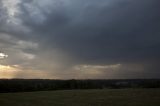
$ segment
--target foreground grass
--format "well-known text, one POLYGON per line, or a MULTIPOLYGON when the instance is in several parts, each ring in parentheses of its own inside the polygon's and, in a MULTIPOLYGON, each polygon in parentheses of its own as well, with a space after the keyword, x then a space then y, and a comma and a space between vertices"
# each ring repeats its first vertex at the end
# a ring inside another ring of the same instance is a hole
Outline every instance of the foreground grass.
POLYGON ((107 89, 103 90, 80 90, 52 91, 37 92, 15 93, 4 93, 0 94, 0 106, 160 106, 160 89, 107 89))

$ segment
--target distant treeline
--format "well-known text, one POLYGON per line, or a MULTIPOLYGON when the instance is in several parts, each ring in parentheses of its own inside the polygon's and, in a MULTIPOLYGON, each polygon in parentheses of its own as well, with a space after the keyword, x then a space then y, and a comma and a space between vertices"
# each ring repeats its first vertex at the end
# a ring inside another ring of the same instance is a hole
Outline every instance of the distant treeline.
POLYGON ((22 92, 39 91, 56 90, 63 90, 80 89, 104 89, 109 88, 114 89, 127 88, 160 88, 160 79, 141 79, 123 80, 58 80, 40 79, 0 79, 0 91, 1 93, 6 92, 22 92))

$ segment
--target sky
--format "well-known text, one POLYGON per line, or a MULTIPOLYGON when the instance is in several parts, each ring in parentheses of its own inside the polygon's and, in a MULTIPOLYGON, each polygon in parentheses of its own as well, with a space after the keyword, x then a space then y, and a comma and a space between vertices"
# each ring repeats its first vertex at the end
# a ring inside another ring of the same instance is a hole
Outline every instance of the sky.
POLYGON ((160 0, 0 0, 0 78, 29 78, 34 79, 38 78, 47 79, 115 79, 156 78, 160 78, 160 12, 159 14, 160 6, 160 0))

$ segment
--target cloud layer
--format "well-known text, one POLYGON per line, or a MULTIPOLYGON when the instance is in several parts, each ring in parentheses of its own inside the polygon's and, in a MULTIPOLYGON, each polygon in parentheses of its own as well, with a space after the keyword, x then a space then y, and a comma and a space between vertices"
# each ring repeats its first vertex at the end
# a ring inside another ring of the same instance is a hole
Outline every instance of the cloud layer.
POLYGON ((23 70, 22 72, 16 73, 15 77, 31 78, 29 76, 35 78, 39 77, 43 78, 43 76, 33 74, 36 72, 41 72, 49 78, 116 78, 160 78, 159 65, 158 65, 160 58, 160 30, 159 32, 160 24, 160 19, 159 8, 160 2, 157 0, 99 0, 40 0, 0 0, 0 46, 9 56, 2 65, 18 66, 17 70, 23 70), (26 74, 28 72, 31 74, 26 74))

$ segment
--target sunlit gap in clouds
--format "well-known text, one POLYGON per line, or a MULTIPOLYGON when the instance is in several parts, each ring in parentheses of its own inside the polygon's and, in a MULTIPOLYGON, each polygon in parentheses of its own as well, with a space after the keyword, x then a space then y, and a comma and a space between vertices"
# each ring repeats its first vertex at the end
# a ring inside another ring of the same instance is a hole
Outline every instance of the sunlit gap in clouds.
MULTIPOLYGON (((10 68, 10 66, 7 66, 1 65, 1 60, 0 62, 0 71, 5 70, 11 69, 10 68)), ((8 55, 4 53, 0 52, 0 59, 2 60, 3 59, 8 57, 8 55)))
POLYGON ((0 52, 0 59, 3 59, 8 57, 8 55, 4 53, 0 52))
POLYGON ((2 65, 1 61, 6 58, 8 57, 8 55, 2 52, 0 52, 0 78, 12 78, 10 77, 14 75, 11 75, 14 73, 12 73, 15 69, 8 65, 9 66, 3 65, 2 65))
POLYGON ((0 78, 13 78, 14 77, 16 72, 17 72, 17 69, 13 67, 10 66, 0 65, 0 78))
POLYGON ((56 77, 52 76, 52 74, 51 73, 40 70, 24 69, 26 68, 19 66, 21 65, 9 65, 3 64, 3 61, 6 60, 4 59, 8 57, 8 55, 4 53, 0 53, 0 79, 8 79, 19 78, 32 79, 36 78, 38 79, 42 78, 46 79, 50 78, 48 79, 52 78, 56 79, 59 77, 56 77))
MULTIPOLYGON (((58 77, 54 76, 49 72, 43 71, 44 70, 29 69, 23 67, 23 66, 16 64, 18 65, 3 64, 4 62, 8 57, 8 55, 6 53, 0 52, 0 79, 3 78, 11 79, 14 78, 20 78, 31 79, 35 78, 40 79, 38 78, 44 79, 42 78, 46 79, 51 78, 51 79, 55 78, 53 79, 58 79, 58 77)), ((33 57, 29 55, 26 55, 32 59, 33 57)))
POLYGON ((18 78, 33 79, 35 78, 40 79, 48 79, 52 78, 56 79, 59 77, 56 77, 52 76, 52 74, 51 73, 39 70, 27 70, 27 69, 25 70, 24 68, 24 70, 20 67, 22 66, 15 65, 11 66, 7 65, 0 65, 0 78, 8 78, 6 79, 18 78))
MULTIPOLYGON (((13 67, 8 65, 3 65, 0 63, 0 78, 13 78, 15 74, 15 73, 17 70, 16 67, 13 67)), ((9 56, 7 54, 0 52, 0 60, 2 60, 6 58, 9 56)), ((1 61, 0 61, 1 62, 1 61)))

